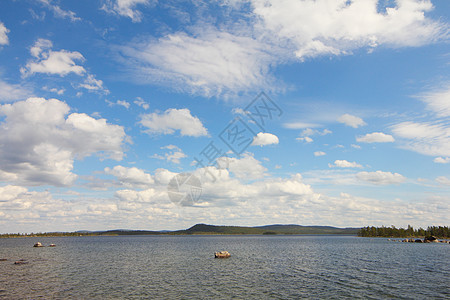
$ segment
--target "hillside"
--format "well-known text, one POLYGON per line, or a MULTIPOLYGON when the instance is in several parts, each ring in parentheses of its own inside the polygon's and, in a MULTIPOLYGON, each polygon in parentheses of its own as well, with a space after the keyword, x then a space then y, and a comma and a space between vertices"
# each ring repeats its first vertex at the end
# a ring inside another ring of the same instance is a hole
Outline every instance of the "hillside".
POLYGON ((255 235, 262 234, 333 234, 356 235, 358 231, 358 228, 339 228, 328 226, 312 226, 290 225, 271 225, 251 227, 235 226, 219 226, 203 224, 197 224, 188 229, 172 232, 172 234, 257 234, 255 235))
POLYGON ((50 232, 44 233, 14 234, 0 234, 0 238, 14 237, 39 236, 95 236, 136 235, 218 235, 222 234, 227 235, 264 235, 287 234, 330 234, 353 235, 357 235, 359 228, 339 228, 328 226, 312 226, 290 225, 279 225, 281 224, 250 227, 238 226, 221 226, 202 224, 197 224, 187 229, 175 231, 170 231, 166 230, 162 231, 134 230, 119 229, 103 231, 94 231, 82 230, 74 232, 50 232))

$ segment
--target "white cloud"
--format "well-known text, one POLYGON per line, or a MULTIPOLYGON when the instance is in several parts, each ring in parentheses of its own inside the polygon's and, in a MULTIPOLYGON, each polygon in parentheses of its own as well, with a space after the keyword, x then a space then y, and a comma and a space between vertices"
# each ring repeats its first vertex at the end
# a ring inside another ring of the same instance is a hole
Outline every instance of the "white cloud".
POLYGON ((121 185, 131 188, 147 188, 154 184, 154 180, 151 175, 146 173, 142 170, 135 167, 128 168, 118 165, 111 169, 107 168, 104 169, 105 173, 116 176, 121 185))
POLYGON ((393 137, 390 135, 385 134, 381 132, 373 132, 375 133, 366 134, 365 136, 361 136, 356 138, 357 142, 372 143, 378 143, 393 142, 395 141, 393 137))
POLYGON ((4 122, 0 126, 0 174, 9 181, 30 185, 36 185, 47 184, 59 186, 72 184, 78 176, 72 172, 74 159, 79 159, 96 153, 102 157, 121 160, 123 156, 122 145, 127 137, 122 126, 108 124, 105 119, 95 119, 85 114, 79 113, 68 114, 70 109, 68 105, 56 99, 46 100, 42 98, 28 98, 30 99, 0 106, 0 114, 6 117, 4 122))
POLYGON ((450 163, 450 157, 436 157, 433 161, 436 163, 447 164, 445 163, 450 163))
POLYGON ((142 13, 138 10, 134 8, 138 5, 147 5, 151 2, 148 0, 106 0, 104 4, 101 9, 107 12, 112 14, 116 14, 120 16, 128 17, 134 22, 141 22, 142 18, 142 13))
POLYGON ((51 93, 56 93, 58 95, 63 95, 65 91, 65 89, 63 88, 59 89, 55 88, 50 88, 46 86, 43 86, 42 89, 46 91, 53 92, 51 93))
POLYGON ((94 75, 90 74, 89 73, 82 84, 80 84, 80 87, 88 90, 89 91, 101 91, 105 93, 105 94, 109 94, 109 90, 103 87, 103 81, 101 80, 96 79, 94 75))
POLYGON ((292 122, 290 123, 285 123, 282 125, 286 128, 291 129, 305 129, 309 128, 320 127, 320 125, 318 124, 302 122, 292 122))
POLYGON ((427 104, 427 108, 435 113, 439 117, 450 117, 450 88, 445 89, 439 90, 426 94, 424 94, 422 98, 421 96, 421 100, 427 104))
POLYGON ((426 18, 425 13, 431 11, 433 7, 430 1, 411 0, 397 1, 396 5, 379 9, 377 1, 339 1, 317 0, 313 1, 279 0, 253 0, 254 13, 263 21, 261 27, 273 34, 269 35, 282 40, 286 40, 293 44, 295 55, 301 60, 322 55, 332 55, 349 54, 354 49, 365 47, 372 48, 383 44, 392 47, 417 46, 437 41, 447 35, 448 25, 426 18))
POLYGON ((392 131, 396 137, 404 139, 402 142, 402 147, 419 153, 425 155, 450 157, 450 125, 443 122, 403 122, 392 126, 392 131))
POLYGON ((296 140, 301 141, 303 141, 307 143, 310 143, 314 141, 312 138, 305 136, 307 137, 300 137, 296 138, 296 140))
POLYGON ((130 107, 130 103, 124 100, 117 100, 116 102, 112 102, 108 100, 105 100, 105 101, 110 107, 118 105, 119 106, 121 106, 127 109, 130 107))
POLYGON ((126 101, 122 100, 117 100, 117 101, 116 103, 121 106, 125 107, 127 110, 130 106, 130 103, 126 101))
POLYGON ((141 116, 141 120, 139 123, 148 129, 144 131, 150 134, 172 134, 179 129, 181 136, 192 136, 196 137, 209 135, 208 134, 207 130, 203 125, 201 121, 196 117, 191 115, 190 109, 179 109, 171 108, 160 114, 156 112, 149 114, 145 114, 141 116))
POLYGON ((361 126, 367 125, 361 118, 348 114, 343 114, 345 115, 341 115, 337 120, 339 122, 351 127, 356 128, 360 127, 361 126))
POLYGON ((149 104, 144 101, 141 97, 137 97, 135 101, 134 100, 134 104, 138 105, 140 107, 144 108, 146 110, 150 108, 149 104))
POLYGON ((35 60, 28 61, 25 67, 20 70, 24 77, 38 73, 53 74, 62 76, 63 77, 70 73, 74 73, 78 75, 82 75, 87 71, 81 66, 77 65, 75 61, 83 61, 85 60, 81 53, 75 51, 71 52, 66 50, 56 51, 51 50, 52 46, 52 42, 45 39, 39 39, 30 50, 30 52, 35 58, 35 60))
MULTIPOLYGON (((249 0, 244 13, 233 22, 225 22, 215 27, 215 21, 197 24, 188 28, 188 32, 173 32, 159 39, 142 40, 119 48, 123 61, 137 82, 166 86, 179 92, 197 94, 208 97, 218 96, 228 98, 257 90, 283 91, 287 88, 273 76, 271 71, 278 65, 294 60, 301 61, 323 55, 331 56, 352 54, 354 50, 365 49, 369 52, 381 45, 394 48, 403 47, 415 47, 447 39, 448 33, 448 25, 440 21, 435 21, 425 15, 434 8, 429 0, 404 0, 393 3, 385 4, 375 0, 353 1, 307 0, 249 0)), ((136 22, 141 20, 142 14, 134 8, 137 4, 151 5, 154 1, 138 0, 109 1, 101 8, 108 12, 129 17, 136 22)), ((236 6, 236 1, 224 1, 220 13, 226 19, 230 19, 226 12, 242 6, 236 6)), ((188 19, 192 20, 197 15, 203 17, 203 9, 194 9, 188 19)))
POLYGON ((6 82, 1 79, 0 80, 0 102, 11 102, 17 100, 22 100, 26 98, 32 94, 31 89, 25 84, 11 84, 6 82))
POLYGON ((450 179, 444 176, 440 176, 436 178, 436 181, 441 184, 444 185, 450 186, 450 179))
POLYGON ((322 151, 316 151, 315 153, 314 151, 314 156, 316 156, 317 157, 326 155, 326 153, 322 151))
MULTIPOLYGON (((314 141, 311 137, 311 136, 318 135, 322 136, 333 133, 332 132, 331 130, 325 129, 321 131, 319 130, 309 128, 305 128, 300 134, 300 137, 296 138, 296 140, 301 141, 303 141, 307 143, 310 143, 314 141)), ((297 123, 296 123, 297 125, 299 124, 297 123)))
POLYGON ((64 18, 68 18, 72 21, 78 21, 82 19, 78 17, 77 17, 75 13, 69 10, 67 11, 62 9, 57 5, 51 4, 51 0, 39 0, 39 1, 52 11, 56 17, 64 19, 64 18))
POLYGON ((360 145, 352 144, 351 143, 351 147, 355 149, 361 149, 361 146, 360 145))
POLYGON ((318 130, 309 128, 305 128, 301 133, 302 136, 308 136, 319 135, 323 136, 332 133, 333 132, 327 129, 325 129, 322 131, 318 130))
POLYGON ((333 167, 344 168, 363 168, 363 166, 355 162, 350 162, 346 160, 335 160, 334 164, 329 164, 327 165, 331 168, 333 167))
POLYGON ((378 171, 374 172, 360 172, 355 175, 359 179, 373 184, 380 185, 399 184, 405 181, 406 179, 404 176, 398 173, 385 172, 381 171, 378 171))
POLYGON ((151 157, 164 160, 177 164, 180 164, 180 159, 187 157, 187 155, 178 147, 174 145, 168 145, 160 148, 163 149, 168 149, 169 151, 162 156, 156 154, 151 157))
POLYGON ((206 97, 219 96, 227 97, 240 92, 247 92, 262 89, 273 89, 271 84, 273 80, 269 73, 269 66, 276 58, 267 53, 266 45, 250 37, 232 34, 209 27, 202 27, 197 34, 191 35, 182 32, 171 34, 157 40, 152 40, 120 48, 125 61, 130 67, 130 62, 134 62, 133 73, 137 76, 137 80, 142 82, 168 86, 177 91, 201 95, 206 97))
POLYGON ((9 40, 7 34, 9 33, 9 29, 7 29, 5 25, 1 22, 0 23, 0 45, 7 45, 9 44, 9 40))
POLYGON ((233 114, 243 115, 247 115, 247 112, 245 111, 241 108, 233 108, 232 111, 233 114))
POLYGON ((260 132, 255 136, 253 140, 252 145, 257 146, 262 146, 274 144, 278 144, 279 142, 279 140, 277 136, 273 134, 260 132))
POLYGON ((262 166, 261 162, 256 159, 249 153, 244 153, 240 159, 236 158, 228 157, 222 157, 218 159, 218 166, 222 168, 226 168, 239 179, 249 180, 260 179, 264 177, 267 170, 264 166, 262 166))

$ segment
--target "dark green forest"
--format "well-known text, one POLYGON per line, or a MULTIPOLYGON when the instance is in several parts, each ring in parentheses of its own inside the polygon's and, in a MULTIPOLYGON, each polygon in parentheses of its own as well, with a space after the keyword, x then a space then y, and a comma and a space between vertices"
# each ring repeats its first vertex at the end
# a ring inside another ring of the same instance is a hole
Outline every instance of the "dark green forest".
POLYGON ((434 236, 440 238, 449 238, 450 234, 449 227, 445 226, 428 226, 426 230, 422 228, 414 229, 412 226, 408 225, 407 229, 403 228, 396 228, 395 226, 387 227, 378 227, 370 226, 364 227, 358 230, 358 236, 365 237, 419 237, 434 236))

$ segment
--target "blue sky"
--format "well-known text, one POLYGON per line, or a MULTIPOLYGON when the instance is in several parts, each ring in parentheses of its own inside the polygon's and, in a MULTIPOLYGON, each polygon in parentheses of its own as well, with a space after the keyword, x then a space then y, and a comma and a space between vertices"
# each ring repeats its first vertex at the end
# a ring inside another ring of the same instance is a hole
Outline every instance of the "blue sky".
POLYGON ((199 223, 239 225, 289 224, 347 226, 386 225, 407 226, 449 225, 450 181, 450 79, 449 24, 450 2, 445 0, 357 0, 353 1, 299 0, 226 0, 208 1, 99 0, 93 1, 5 0, 0 6, 0 232, 64 231, 126 228, 135 229, 180 229, 199 223), (190 173, 201 182, 202 196, 180 204, 169 197, 167 188, 178 173, 190 173), (226 141, 238 127, 248 129, 241 139, 247 147, 230 148, 231 140, 226 141), (257 127, 254 107, 266 113, 264 128, 257 127), (274 109, 270 118, 262 103, 274 109))

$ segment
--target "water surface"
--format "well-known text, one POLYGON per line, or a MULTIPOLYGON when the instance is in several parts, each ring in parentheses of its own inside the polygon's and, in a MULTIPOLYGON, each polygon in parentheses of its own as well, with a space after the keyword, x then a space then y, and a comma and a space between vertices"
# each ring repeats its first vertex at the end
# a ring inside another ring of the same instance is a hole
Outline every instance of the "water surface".
POLYGON ((450 244, 423 244, 390 242, 385 239, 334 236, 139 236, 32 238, 0 239, 0 257, 9 259, 0 263, 0 299, 196 299, 296 299, 300 298, 323 299, 359 298, 364 299, 396 298, 405 299, 450 299, 450 244), (214 259, 213 252, 227 249, 233 256, 228 259, 214 259), (57 247, 33 248, 33 244, 38 241, 46 245, 54 243, 57 247), (25 259, 30 263, 22 265, 14 265, 14 260, 25 259))

